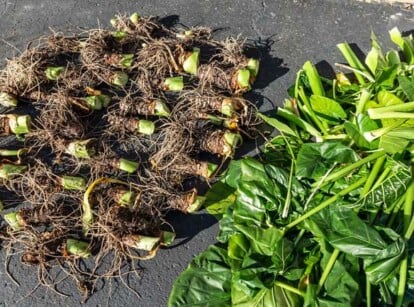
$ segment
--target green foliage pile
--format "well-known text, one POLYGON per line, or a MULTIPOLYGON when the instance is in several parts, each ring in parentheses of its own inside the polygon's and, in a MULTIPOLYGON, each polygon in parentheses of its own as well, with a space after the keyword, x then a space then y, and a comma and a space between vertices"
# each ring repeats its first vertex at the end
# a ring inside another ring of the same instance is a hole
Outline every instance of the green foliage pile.
POLYGON ((169 300, 169 306, 383 306, 406 306, 414 302, 414 243, 412 236, 414 229, 414 40, 411 36, 403 38, 396 28, 390 32, 392 41, 400 47, 401 51, 392 50, 384 54, 375 36, 372 36, 372 48, 362 64, 347 43, 338 45, 349 65, 338 65, 352 74, 339 73, 334 80, 321 77, 311 62, 306 62, 289 91, 290 96, 272 117, 260 116, 270 125, 281 133, 266 143, 264 153, 259 159, 245 158, 239 161, 233 161, 225 175, 207 194, 206 205, 208 211, 219 219, 220 230, 217 238, 218 242, 196 257, 175 282, 169 300))

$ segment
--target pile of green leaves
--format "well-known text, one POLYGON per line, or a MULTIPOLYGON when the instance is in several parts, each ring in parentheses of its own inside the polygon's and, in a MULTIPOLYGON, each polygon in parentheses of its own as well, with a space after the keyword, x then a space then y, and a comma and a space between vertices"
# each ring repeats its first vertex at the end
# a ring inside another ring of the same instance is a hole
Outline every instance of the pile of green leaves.
POLYGON ((258 159, 248 158, 232 162, 227 172, 206 195, 207 210, 219 219, 220 231, 217 238, 219 242, 196 257, 175 282, 169 300, 169 306, 365 306, 406 305, 414 302, 414 216, 413 212, 414 192, 413 158, 414 154, 414 41, 412 37, 403 37, 396 28, 390 32, 392 40, 402 49, 402 55, 393 50, 384 55, 376 38, 372 37, 372 49, 362 63, 346 43, 338 45, 349 65, 338 65, 352 74, 339 73, 334 80, 321 77, 311 63, 307 62, 298 73, 296 83, 289 91, 290 97, 273 117, 261 116, 269 124, 281 132, 266 144, 263 156, 258 159))

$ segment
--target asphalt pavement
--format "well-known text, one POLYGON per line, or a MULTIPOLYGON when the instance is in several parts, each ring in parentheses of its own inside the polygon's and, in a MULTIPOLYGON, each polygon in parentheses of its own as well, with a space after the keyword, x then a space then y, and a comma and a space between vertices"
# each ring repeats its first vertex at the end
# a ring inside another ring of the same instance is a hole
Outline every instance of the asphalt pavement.
MULTIPOLYGON (((218 29, 217 36, 222 37, 240 35, 263 47, 261 72, 254 91, 250 96, 264 112, 269 112, 273 107, 282 103, 287 89, 295 80, 296 71, 309 59, 328 74, 334 70, 328 65, 343 61, 335 44, 345 41, 353 43, 363 52, 369 51, 371 30, 375 32, 386 48, 391 46, 387 32, 397 25, 401 31, 414 31, 414 11, 398 5, 372 4, 343 0, 276 0, 270 1, 234 0, 144 0, 138 1, 42 0, 0 0, 0 63, 24 49, 29 42, 49 33, 50 29, 64 31, 84 28, 109 27, 109 20, 116 12, 159 16, 168 21, 178 22, 178 26, 202 25, 218 29)), ((140 294, 140 299, 122 283, 107 282, 87 301, 86 306, 165 306, 174 280, 185 268, 192 258, 215 241, 218 228, 214 218, 203 212, 193 215, 175 215, 170 218, 179 237, 173 248, 161 250, 155 259, 139 263, 144 270, 140 276, 125 281, 140 294)), ((65 282, 62 289, 69 297, 60 296, 48 288, 37 288, 36 269, 20 265, 15 261, 10 262, 11 272, 20 285, 15 284, 7 275, 1 263, 5 261, 4 252, 0 254, 0 306, 76 306, 80 304, 81 298, 73 282, 65 282)), ((242 152, 255 153, 249 147, 242 152)))

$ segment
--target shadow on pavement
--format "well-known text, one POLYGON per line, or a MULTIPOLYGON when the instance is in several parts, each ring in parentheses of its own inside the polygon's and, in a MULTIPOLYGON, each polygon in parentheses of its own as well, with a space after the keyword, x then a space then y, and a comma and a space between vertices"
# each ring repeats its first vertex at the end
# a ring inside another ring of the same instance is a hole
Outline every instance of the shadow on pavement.
POLYGON ((217 223, 217 219, 213 216, 207 213, 202 212, 195 214, 185 214, 178 212, 172 212, 167 215, 167 219, 171 224, 176 232, 179 243, 174 244, 169 248, 174 248, 181 245, 185 244, 191 240, 195 236, 200 232, 208 228, 217 223))

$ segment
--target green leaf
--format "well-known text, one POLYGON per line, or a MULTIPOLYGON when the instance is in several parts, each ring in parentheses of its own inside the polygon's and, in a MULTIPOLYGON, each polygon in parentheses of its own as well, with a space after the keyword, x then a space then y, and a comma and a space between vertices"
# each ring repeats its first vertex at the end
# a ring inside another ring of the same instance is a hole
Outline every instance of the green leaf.
POLYGON ((224 243, 228 242, 229 238, 234 234, 238 232, 235 226, 233 215, 233 208, 229 207, 226 212, 222 215, 219 221, 219 226, 220 230, 217 239, 219 242, 224 243))
POLYGON ((319 131, 313 126, 295 114, 288 110, 281 108, 280 107, 277 111, 277 115, 278 115, 284 118, 290 122, 301 128, 305 131, 311 135, 315 137, 321 137, 321 135, 319 131))
POLYGON ((350 122, 344 122, 344 127, 348 135, 349 135, 359 148, 370 149, 374 149, 378 146, 378 142, 368 142, 360 131, 355 124, 354 124, 350 122))
POLYGON ((399 30, 396 27, 389 31, 389 32, 391 40, 401 48, 404 54, 406 62, 410 64, 412 63, 413 59, 413 48, 411 47, 409 42, 407 38, 403 38, 399 30))
POLYGON ((231 277, 231 273, 229 265, 227 261, 227 250, 218 246, 210 246, 208 249, 192 260, 189 266, 178 278, 175 282, 169 297, 168 304, 169 307, 195 306, 212 306, 210 307, 229 306, 231 303, 230 285, 231 277))
POLYGON ((409 101, 414 101, 414 83, 412 79, 410 80, 408 77, 404 76, 398 76, 398 81, 401 88, 409 101))
POLYGON ((266 228, 253 225, 240 225, 236 224, 235 226, 237 230, 244 234, 250 241, 251 247, 254 252, 265 255, 271 256, 274 252, 277 247, 277 243, 282 239, 283 235, 283 231, 275 227, 270 227, 266 228))
POLYGON ((241 291, 233 296, 233 302, 232 306, 236 307, 293 307, 300 306, 302 301, 301 297, 294 293, 288 291, 276 285, 269 289, 265 288, 259 291, 254 297, 250 297, 241 291))
POLYGON ((390 50, 386 55, 387 65, 390 66, 398 66, 401 64, 401 60, 398 51, 394 50, 390 50))
POLYGON ((402 152, 406 149, 410 142, 410 141, 404 138, 388 135, 390 134, 385 134, 380 137, 379 145, 379 149, 380 148, 384 149, 387 153, 393 154, 402 152))
POLYGON ((380 128, 379 127, 376 121, 371 119, 370 118, 368 115, 364 114, 359 114, 356 118, 358 128, 362 133, 374 130, 378 128, 380 128))
POLYGON ((263 114, 259 113, 258 112, 258 116, 263 119, 266 123, 275 128, 281 133, 293 136, 296 136, 296 133, 287 125, 283 123, 275 118, 268 117, 263 114))
POLYGON ((414 303, 414 238, 411 238, 408 242, 408 255, 407 259, 408 259, 407 280, 407 286, 404 298, 404 304, 408 305, 414 303))
POLYGON ((228 170, 223 178, 223 182, 233 188, 236 189, 238 185, 240 178, 241 174, 240 170, 241 166, 241 160, 237 160, 239 161, 232 161, 229 166, 228 170))
POLYGON ((255 184, 253 183, 242 183, 238 191, 238 196, 236 202, 235 201, 234 216, 235 222, 238 224, 242 223, 244 224, 255 225, 259 226, 266 224, 267 216, 266 204, 267 202, 266 197, 271 203, 274 198, 271 194, 264 191, 255 184))
POLYGON ((249 247, 249 243, 245 236, 239 233, 235 233, 237 234, 232 235, 229 240, 228 243, 228 257, 234 259, 239 260, 243 260, 244 256, 247 254, 249 247))
POLYGON ((399 28, 395 27, 389 31, 389 34, 392 42, 393 42, 397 45, 402 49, 404 48, 404 41, 402 37, 401 32, 397 29, 399 28))
POLYGON ((339 120, 347 118, 347 114, 344 110, 339 103, 332 99, 323 96, 315 95, 311 95, 310 101, 312 108, 315 112, 320 118, 325 120, 330 123, 335 123, 339 120))
POLYGON ((374 130, 379 128, 379 127, 376 121, 371 119, 368 115, 362 113, 357 115, 356 120, 356 124, 349 122, 344 122, 344 126, 347 133, 349 135, 359 148, 368 149, 372 150, 378 148, 379 140, 375 140, 370 142, 368 142, 364 136, 364 133, 374 130))
POLYGON ((301 145, 294 139, 290 138, 288 139, 281 135, 278 135, 272 139, 269 143, 265 144, 264 152, 265 154, 265 159, 267 163, 279 166, 280 167, 286 167, 286 168, 291 166, 291 154, 289 148, 292 150, 294 155, 296 156, 299 149, 301 145))
MULTIPOLYGON (((345 254, 341 254, 336 261, 325 282, 323 289, 317 298, 319 305, 328 307, 333 306, 340 306, 344 307, 359 306, 361 295, 358 277, 359 271, 355 272, 355 265, 358 270, 359 267, 357 258, 345 254)), ((322 268, 324 268, 331 254, 327 252, 321 262, 322 268)))
MULTIPOLYGON (((380 107, 390 106, 392 105, 403 104, 404 102, 399 98, 395 95, 387 91, 382 90, 384 91, 380 91, 377 95, 378 105, 380 107)), ((397 119, 381 119, 382 126, 385 127, 394 126, 397 122, 403 123, 404 121, 405 120, 397 119)))
POLYGON ((263 164, 258 161, 251 158, 246 158, 241 161, 240 170, 241 175, 238 192, 238 198, 235 209, 236 211, 236 219, 248 212, 249 219, 256 220, 260 220, 255 218, 255 211, 259 210, 260 211, 275 209, 281 201, 279 197, 276 196, 280 194, 280 188, 269 177, 266 172, 263 164))
POLYGON ((375 75, 378 64, 378 59, 379 55, 377 50, 376 48, 372 48, 370 52, 367 55, 365 59, 365 63, 368 67, 373 75, 375 75))
POLYGON ((276 271, 271 260, 271 257, 264 255, 251 252, 248 256, 246 256, 243 260, 240 267, 236 273, 233 269, 233 281, 234 287, 231 289, 236 289, 241 290, 248 295, 252 297, 257 294, 260 289, 266 287, 271 287, 274 281, 276 271))
POLYGON ((371 32, 371 35, 372 49, 376 49, 375 50, 377 54, 377 61, 376 70, 373 72, 372 73, 374 77, 376 74, 375 72, 382 69, 386 64, 386 63, 382 50, 381 45, 377 37, 374 32, 371 32))
POLYGON ((399 98, 395 95, 387 91, 383 90, 377 94, 377 99, 380 107, 390 106, 392 105, 403 104, 404 102, 399 98))
POLYGON ((205 194, 206 198, 204 204, 204 206, 210 214, 220 217, 219 216, 226 212, 227 208, 233 204, 236 199, 235 193, 235 189, 224 183, 220 181, 212 186, 210 190, 205 194))
MULTIPOLYGON (((278 187, 282 193, 281 195, 285 196, 287 192, 287 188, 289 184, 289 180, 290 172, 283 168, 270 164, 266 164, 265 167, 266 172, 270 178, 276 181, 278 187)), ((306 190, 302 184, 297 178, 293 177, 291 185, 291 193, 296 197, 300 199, 304 198, 306 194, 306 190)))
POLYGON ((406 250, 406 244, 404 240, 393 230, 389 228, 382 228, 381 231, 382 236, 386 238, 389 243, 386 247, 382 249, 372 257, 365 259, 364 264, 365 271, 368 279, 372 284, 376 285, 385 280, 389 278, 391 274, 395 273, 396 270, 399 266, 402 259, 404 258, 406 250))
MULTIPOLYGON (((240 292, 241 291, 248 296, 253 297, 262 289, 267 287, 271 287, 274 281, 276 272, 274 268, 270 257, 259 254, 252 253, 245 257, 240 265, 237 269, 233 268, 232 291, 240 292)), ((232 298, 234 297, 232 292, 232 298)))
POLYGON ((376 186, 360 200, 356 203, 356 207, 369 211, 387 210, 389 208, 405 193, 411 181, 411 174, 409 166, 390 159, 385 166, 391 170, 387 177, 381 183, 376 186))
POLYGON ((398 65, 392 65, 394 66, 390 66, 383 68, 383 69, 379 75, 376 80, 375 85, 378 89, 389 89, 394 87, 395 82, 399 67, 398 65))
POLYGON ((359 159, 355 152, 350 148, 338 142, 324 142, 322 143, 311 143, 303 144, 298 154, 296 164, 296 176, 317 179, 324 175, 334 163, 345 163, 354 162, 359 159))
MULTIPOLYGON (((367 169, 367 165, 366 165, 355 171, 350 175, 342 177, 334 181, 333 185, 328 185, 324 187, 321 188, 321 190, 327 193, 333 194, 337 194, 359 180, 368 177, 369 173, 367 169)), ((348 200, 350 197, 353 201, 355 199, 352 197, 356 197, 356 198, 355 202, 358 198, 359 194, 362 190, 358 189, 348 194, 348 200)), ((349 204, 345 202, 343 205, 349 206, 349 204)))
POLYGON ((246 158, 242 160, 240 169, 241 171, 241 181, 248 182, 252 181, 259 182, 263 183, 265 185, 269 183, 269 180, 266 174, 264 167, 264 165, 258 161, 252 158, 246 158))
POLYGON ((364 260, 364 266, 367 277, 371 283, 376 285, 390 276, 398 267, 406 248, 405 244, 402 238, 391 229, 381 228, 375 229, 360 219, 354 211, 346 206, 329 206, 311 219, 317 224, 328 242, 337 249, 343 252, 364 260))
POLYGON ((274 265, 276 270, 281 274, 286 270, 287 270, 289 266, 290 266, 293 259, 294 245, 291 241, 285 238, 283 238, 276 243, 276 247, 272 255, 272 261, 274 265))
MULTIPOLYGON (((372 131, 370 130, 362 131, 354 124, 350 122, 345 122, 344 125, 346 133, 348 134, 359 148, 370 149, 370 150, 377 149, 379 140, 375 140, 371 142, 367 141, 364 136, 364 132, 372 131)), ((368 116, 365 117, 371 120, 368 116)), ((362 115, 364 114, 359 114, 362 115)), ((372 129, 373 130, 376 128, 372 129)))
POLYGON ((357 257, 373 257, 381 250, 388 246, 377 231, 362 221, 353 210, 344 206, 329 206, 314 217, 310 218, 319 225, 321 230, 330 244, 339 250, 357 257))

